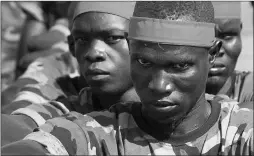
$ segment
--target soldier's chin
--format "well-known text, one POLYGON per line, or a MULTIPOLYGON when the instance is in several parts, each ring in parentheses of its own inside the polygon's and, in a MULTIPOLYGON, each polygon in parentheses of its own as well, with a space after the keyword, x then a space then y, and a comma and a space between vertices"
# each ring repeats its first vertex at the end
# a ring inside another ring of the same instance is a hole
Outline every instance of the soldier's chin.
POLYGON ((212 85, 217 84, 224 83, 226 78, 223 76, 209 76, 207 82, 207 84, 211 84, 212 85))

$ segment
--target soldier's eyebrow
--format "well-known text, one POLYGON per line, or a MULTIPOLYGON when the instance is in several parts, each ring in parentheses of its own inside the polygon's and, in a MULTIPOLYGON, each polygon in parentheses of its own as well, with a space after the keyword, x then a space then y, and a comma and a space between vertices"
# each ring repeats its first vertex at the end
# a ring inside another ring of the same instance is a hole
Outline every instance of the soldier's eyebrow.
MULTIPOLYGON (((98 30, 98 32, 93 31, 96 33, 105 34, 113 34, 122 35, 126 35, 127 37, 128 33, 126 30, 114 28, 105 28, 107 29, 98 30)), ((79 29, 76 28, 72 29, 72 34, 75 35, 82 35, 91 33, 91 31, 86 31, 83 29, 79 29)))
POLYGON ((177 53, 170 55, 174 57, 168 57, 166 53, 161 53, 161 56, 160 54, 148 51, 143 51, 145 52, 137 52, 132 53, 131 59, 144 59, 151 62, 160 64, 164 64, 181 63, 193 63, 197 60, 197 56, 193 56, 184 52, 177 53))

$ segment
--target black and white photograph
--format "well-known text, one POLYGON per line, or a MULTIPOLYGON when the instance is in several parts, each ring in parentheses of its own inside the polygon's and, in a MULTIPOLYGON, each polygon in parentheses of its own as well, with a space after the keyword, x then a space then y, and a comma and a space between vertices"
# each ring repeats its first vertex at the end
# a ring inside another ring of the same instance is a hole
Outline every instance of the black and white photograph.
POLYGON ((171 156, 192 155, 254 156, 253 115, 253 55, 254 1, 105 1, 21 1, 1 1, 1 142, 1 155, 83 155, 109 156, 114 155, 166 155, 171 156))

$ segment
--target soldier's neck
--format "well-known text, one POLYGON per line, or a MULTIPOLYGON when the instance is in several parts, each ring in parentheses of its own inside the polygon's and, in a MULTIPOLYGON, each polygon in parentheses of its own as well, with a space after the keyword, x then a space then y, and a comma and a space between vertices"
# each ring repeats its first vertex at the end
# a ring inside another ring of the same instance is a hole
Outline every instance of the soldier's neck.
POLYGON ((217 94, 224 94, 230 96, 228 95, 232 92, 230 92, 232 88, 232 80, 233 80, 232 76, 230 76, 225 83, 220 89, 217 94))
POLYGON ((199 100, 196 105, 187 115, 176 128, 173 134, 175 136, 180 136, 186 134, 195 130, 199 128, 205 124, 209 117, 211 113, 211 104, 206 101, 205 96, 202 96, 199 100))
POLYGON ((192 110, 185 116, 177 121, 175 121, 171 123, 159 123, 150 119, 146 119, 146 121, 149 125, 151 127, 157 127, 158 133, 161 133, 164 137, 163 136, 164 139, 174 137, 180 137, 188 134, 196 130, 205 124, 209 117, 211 113, 211 105, 206 101, 204 93, 199 99, 198 101, 192 110))
POLYGON ((227 78, 224 82, 218 82, 208 83, 206 87, 206 93, 214 95, 221 94, 226 94, 226 95, 230 94, 230 89, 232 89, 232 83, 233 75, 231 75, 231 76, 227 78))

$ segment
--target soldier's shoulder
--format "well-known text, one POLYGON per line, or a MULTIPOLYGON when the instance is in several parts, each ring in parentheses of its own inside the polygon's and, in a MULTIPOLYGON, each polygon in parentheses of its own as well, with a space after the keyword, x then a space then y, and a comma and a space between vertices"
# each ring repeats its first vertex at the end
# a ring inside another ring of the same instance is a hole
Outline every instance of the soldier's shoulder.
POLYGON ((207 101, 214 101, 220 104, 226 105, 230 104, 228 105, 234 105, 239 103, 235 100, 224 94, 216 94, 218 95, 208 94, 206 92, 205 97, 207 101))
POLYGON ((229 126, 233 126, 238 127, 244 124, 245 125, 253 125, 253 109, 251 109, 250 104, 251 106, 251 102, 245 103, 246 104, 241 106, 237 101, 222 101, 221 104, 221 119, 224 120, 226 120, 225 119, 229 121, 229 126))

